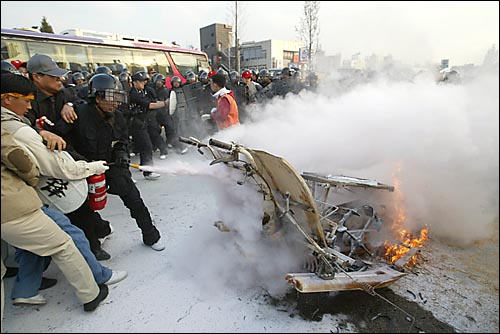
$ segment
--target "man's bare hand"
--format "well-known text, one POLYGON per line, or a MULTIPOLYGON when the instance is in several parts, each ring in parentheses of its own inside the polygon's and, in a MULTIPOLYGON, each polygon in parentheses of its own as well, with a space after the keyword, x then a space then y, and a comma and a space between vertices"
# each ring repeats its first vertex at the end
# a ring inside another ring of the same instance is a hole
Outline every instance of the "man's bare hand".
POLYGON ((73 123, 78 117, 72 106, 65 104, 62 109, 60 114, 61 114, 62 119, 67 123, 73 123))
POLYGON ((57 147, 58 151, 60 151, 64 150, 66 148, 66 144, 65 140, 61 137, 53 133, 46 130, 42 130, 38 133, 43 139, 46 143, 47 148, 48 148, 52 151, 54 151, 57 147))

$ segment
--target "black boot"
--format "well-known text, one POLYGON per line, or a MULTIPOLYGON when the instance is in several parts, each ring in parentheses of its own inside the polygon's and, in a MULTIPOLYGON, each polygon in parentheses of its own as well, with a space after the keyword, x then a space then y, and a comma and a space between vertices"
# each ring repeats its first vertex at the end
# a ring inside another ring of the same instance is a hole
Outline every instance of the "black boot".
POLYGON ((18 268, 16 267, 6 267, 6 272, 4 278, 16 277, 14 276, 16 276, 18 272, 18 268))
POLYGON ((57 284, 57 279, 53 279, 44 277, 42 277, 42 281, 39 290, 44 290, 52 287, 57 284))
POLYGON ((111 257, 111 255, 101 248, 97 248, 99 249, 92 250, 95 256, 98 261, 109 260, 111 257))
POLYGON ((152 226, 154 227, 147 232, 142 231, 143 243, 148 246, 150 246, 156 243, 160 238, 160 234, 158 230, 157 230, 155 226, 152 226))
POLYGON ((108 295, 109 291, 107 285, 105 284, 100 284, 99 287, 100 290, 98 295, 95 299, 90 302, 84 304, 84 311, 89 312, 93 311, 98 307, 99 303, 105 299, 108 295))

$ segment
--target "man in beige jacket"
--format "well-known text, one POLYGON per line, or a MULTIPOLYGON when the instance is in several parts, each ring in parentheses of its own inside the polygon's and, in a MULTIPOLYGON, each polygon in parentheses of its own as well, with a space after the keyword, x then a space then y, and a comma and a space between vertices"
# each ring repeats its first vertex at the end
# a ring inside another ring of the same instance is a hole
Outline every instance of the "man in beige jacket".
MULTIPOLYGON (((93 277, 91 270, 69 235, 64 232, 47 216, 41 210, 42 203, 33 187, 38 182, 39 174, 37 166, 31 158, 12 138, 4 128, 2 123, 2 155, 1 174, 2 178, 1 203, 2 211, 1 215, 2 239, 16 247, 24 249, 40 256, 51 256, 70 283, 75 287, 77 297, 84 305, 84 311, 92 311, 96 309, 100 302, 107 297, 108 287, 104 284, 98 286, 93 277)), ((1 83, 1 96, 2 114, 7 111, 20 116, 27 111, 34 96, 34 87, 28 79, 18 75, 2 74, 1 83)), ((93 170, 90 175, 97 171, 98 164, 83 167, 93 170)), ((5 268, 2 261, 2 279, 4 274, 5 268)), ((4 300, 2 290, 2 314, 4 300)))

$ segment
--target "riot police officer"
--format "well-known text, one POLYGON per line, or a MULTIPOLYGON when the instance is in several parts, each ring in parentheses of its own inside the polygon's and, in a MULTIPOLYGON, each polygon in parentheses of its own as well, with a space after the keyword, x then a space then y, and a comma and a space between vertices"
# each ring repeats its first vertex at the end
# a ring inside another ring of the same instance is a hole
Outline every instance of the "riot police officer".
POLYGON ((90 161, 103 160, 107 161, 111 167, 106 171, 106 183, 108 187, 108 193, 119 196, 135 220, 142 233, 143 243, 160 252, 165 248, 160 238, 160 233, 154 225, 150 214, 141 197, 140 193, 132 179, 129 167, 128 133, 126 121, 122 113, 118 110, 118 106, 127 101, 127 95, 121 88, 119 81, 114 76, 104 73, 95 75, 89 81, 89 103, 76 105, 76 112, 78 117, 73 124, 68 124, 65 130, 71 143, 77 152, 90 161))
MULTIPOLYGON (((189 130, 190 126, 190 119, 188 113, 188 108, 186 99, 182 87, 182 82, 179 76, 173 76, 170 80, 172 88, 170 94, 170 100, 173 100, 169 106, 169 112, 172 117, 174 124, 174 130, 177 136, 188 137, 192 135, 189 130)), ((184 154, 187 153, 188 147, 184 144, 175 139, 172 145, 177 148, 178 153, 184 154)))
POLYGON ((269 85, 272 81, 272 78, 270 72, 266 69, 261 69, 259 72, 259 82, 262 87, 263 88, 264 88, 269 85))
MULTIPOLYGON (((149 76, 145 71, 138 71, 131 76, 133 86, 129 92, 129 97, 130 101, 129 105, 132 116, 130 123, 130 128, 134 143, 135 148, 140 154, 140 165, 147 165, 151 166, 153 163, 153 148, 156 147, 160 149, 160 157, 167 156, 167 147, 160 135, 161 129, 156 118, 156 109, 168 106, 168 101, 156 101, 154 90, 146 86, 149 76)), ((160 174, 148 171, 143 171, 143 174, 146 179, 151 180, 159 178, 160 174)))
MULTIPOLYGON (((174 122, 169 112, 165 106, 161 108, 157 109, 157 120, 160 126, 165 128, 165 132, 166 142, 172 146, 173 146, 177 138, 174 127, 174 122)), ((169 90, 166 86, 165 88, 166 78, 162 73, 156 73, 152 81, 156 96, 159 101, 164 101, 169 100, 170 92, 169 90)), ((162 156, 159 157, 162 159, 162 156)), ((163 156, 165 158, 167 157, 163 156)))
POLYGON ((6 73, 21 74, 15 66, 9 62, 2 60, 1 63, 1 74, 6 73))

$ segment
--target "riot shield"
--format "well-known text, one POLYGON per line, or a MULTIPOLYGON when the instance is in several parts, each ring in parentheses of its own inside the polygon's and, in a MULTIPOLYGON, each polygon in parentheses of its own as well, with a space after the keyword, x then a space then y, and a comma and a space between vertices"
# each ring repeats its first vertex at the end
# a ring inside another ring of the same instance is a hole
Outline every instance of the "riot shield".
POLYGON ((288 93, 293 89, 292 81, 288 79, 283 79, 272 83, 274 92, 274 95, 284 96, 288 93))
POLYGON ((189 115, 194 117, 200 115, 199 99, 200 93, 201 95, 202 83, 200 82, 197 82, 189 84, 182 86, 182 87, 186 101, 187 106, 189 115))
POLYGON ((174 91, 176 96, 176 102, 175 115, 179 121, 184 121, 188 119, 187 114, 188 116, 188 110, 186 101, 183 88, 178 87, 180 88, 175 88, 171 91, 174 91))
POLYGON ((173 90, 171 90, 169 100, 169 114, 172 115, 175 113, 177 106, 177 99, 176 95, 177 95, 175 91, 173 90))

